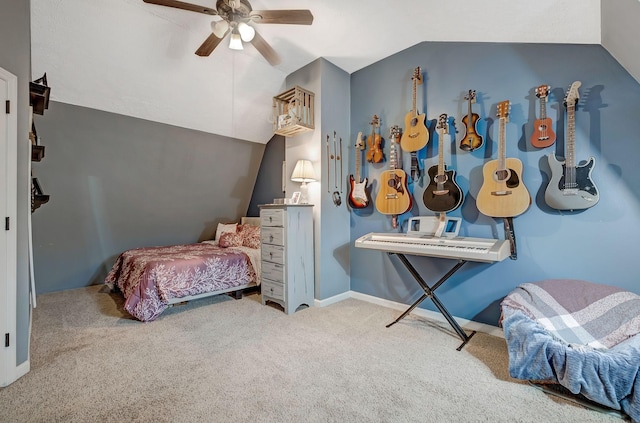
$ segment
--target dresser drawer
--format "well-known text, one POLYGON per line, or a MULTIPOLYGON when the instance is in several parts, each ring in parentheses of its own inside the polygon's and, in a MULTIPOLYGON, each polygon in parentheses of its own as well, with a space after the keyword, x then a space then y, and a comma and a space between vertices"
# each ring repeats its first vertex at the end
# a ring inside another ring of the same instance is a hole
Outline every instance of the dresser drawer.
POLYGON ((261 229, 261 240, 262 244, 284 245, 284 228, 280 227, 266 227, 262 226, 261 229))
POLYGON ((275 281, 280 282, 284 282, 284 266, 281 264, 264 261, 261 265, 261 272, 263 277, 275 281))
POLYGON ((284 247, 279 245, 262 244, 261 249, 261 257, 263 261, 267 261, 275 263, 284 264, 284 247))
POLYGON ((279 209, 262 209, 260 213, 261 226, 283 226, 285 221, 285 210, 279 209))
POLYGON ((267 279, 263 279, 262 282, 261 291, 263 296, 272 297, 270 298, 285 300, 285 292, 283 288, 283 284, 272 281, 267 279))

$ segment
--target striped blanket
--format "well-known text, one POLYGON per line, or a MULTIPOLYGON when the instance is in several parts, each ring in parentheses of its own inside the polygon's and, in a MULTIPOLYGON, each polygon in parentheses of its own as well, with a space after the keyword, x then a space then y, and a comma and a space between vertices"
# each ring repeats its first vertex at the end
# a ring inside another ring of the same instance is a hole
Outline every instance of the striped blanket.
POLYGON ((503 300, 501 305, 520 310, 527 316, 539 324, 554 337, 576 347, 585 346, 601 350, 606 350, 635 335, 640 333, 640 296, 616 287, 578 280, 562 279, 555 279, 520 285, 503 300))

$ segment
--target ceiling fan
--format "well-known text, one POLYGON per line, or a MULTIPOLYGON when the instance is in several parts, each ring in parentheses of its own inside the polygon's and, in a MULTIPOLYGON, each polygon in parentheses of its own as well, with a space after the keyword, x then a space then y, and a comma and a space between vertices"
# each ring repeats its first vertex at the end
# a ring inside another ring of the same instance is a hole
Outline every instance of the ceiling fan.
POLYGON ((209 56, 227 34, 230 33, 230 49, 242 49, 242 42, 250 42, 265 58, 272 65, 280 64, 280 58, 273 48, 257 33, 250 23, 311 25, 313 21, 313 16, 309 10, 253 10, 248 0, 216 0, 216 9, 176 0, 142 0, 147 3, 171 7, 205 14, 213 16, 218 16, 223 19, 211 22, 212 32, 194 53, 200 56, 209 56))

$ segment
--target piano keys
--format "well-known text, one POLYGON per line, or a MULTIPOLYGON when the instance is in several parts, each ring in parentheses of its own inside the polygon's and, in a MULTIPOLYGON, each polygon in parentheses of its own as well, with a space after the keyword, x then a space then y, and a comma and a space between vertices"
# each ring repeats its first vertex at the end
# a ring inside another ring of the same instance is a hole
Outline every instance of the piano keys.
POLYGON ((501 261, 510 256, 510 243, 506 240, 463 237, 438 237, 433 235, 416 232, 402 233, 376 233, 372 232, 359 238, 355 242, 355 247, 377 250, 388 252, 452 259, 460 259, 479 262, 496 262, 501 261))

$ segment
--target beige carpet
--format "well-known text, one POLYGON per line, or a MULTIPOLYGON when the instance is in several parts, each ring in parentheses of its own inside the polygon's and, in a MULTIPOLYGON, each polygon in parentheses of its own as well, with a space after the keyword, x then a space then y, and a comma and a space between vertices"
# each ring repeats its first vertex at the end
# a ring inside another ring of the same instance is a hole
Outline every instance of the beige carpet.
POLYGON ((262 306, 258 293, 237 301, 225 296, 203 299, 167 310, 158 320, 145 324, 132 319, 122 310, 122 298, 98 286, 38 296, 33 325, 31 372, 0 392, 0 421, 5 422, 621 422, 620 417, 599 413, 551 396, 508 376, 505 341, 479 332, 461 352, 455 351, 461 340, 445 325, 410 316, 387 330, 384 325, 397 318, 399 312, 352 299, 323 308, 309 308, 288 316, 274 306, 262 306))

